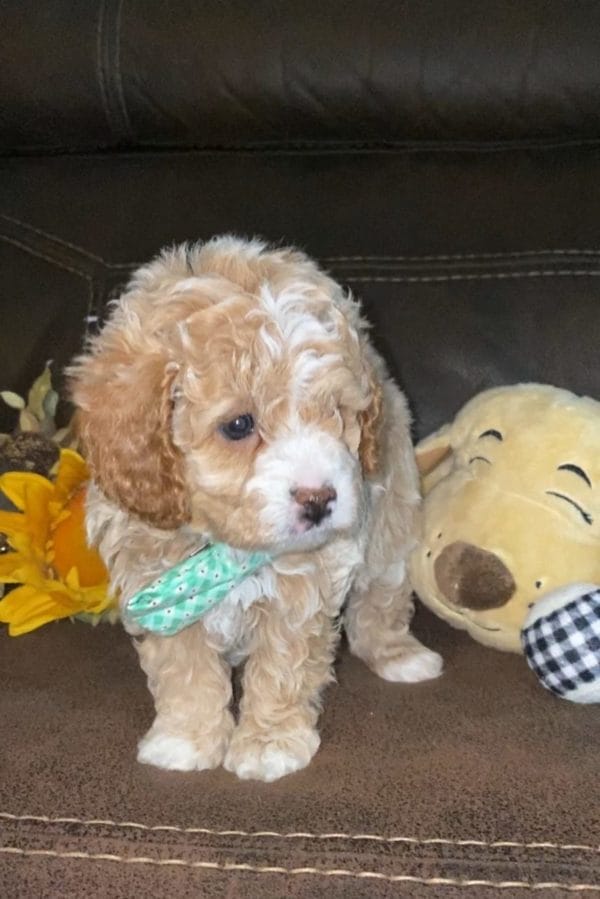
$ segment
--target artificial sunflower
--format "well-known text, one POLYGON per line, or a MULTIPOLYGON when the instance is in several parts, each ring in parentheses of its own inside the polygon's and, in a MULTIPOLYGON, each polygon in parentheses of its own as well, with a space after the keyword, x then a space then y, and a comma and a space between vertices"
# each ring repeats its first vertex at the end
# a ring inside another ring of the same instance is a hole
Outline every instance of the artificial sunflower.
POLYGON ((0 531, 6 536, 9 551, 0 556, 0 584, 20 584, 0 601, 0 621, 9 624, 9 635, 16 636, 29 632, 53 620, 84 615, 96 620, 98 616, 116 607, 116 600, 109 595, 107 572, 98 554, 87 545, 84 527, 85 484, 90 476, 84 459, 73 450, 61 449, 56 477, 52 480, 32 472, 11 471, 0 476, 0 490, 19 511, 0 511, 0 531))

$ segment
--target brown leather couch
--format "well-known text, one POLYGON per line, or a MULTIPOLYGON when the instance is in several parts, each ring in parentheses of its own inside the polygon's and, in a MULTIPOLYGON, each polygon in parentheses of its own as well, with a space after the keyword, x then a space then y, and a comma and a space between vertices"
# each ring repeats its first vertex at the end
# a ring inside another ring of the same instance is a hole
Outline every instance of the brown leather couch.
MULTIPOLYGON (((418 437, 441 425, 475 392, 492 385, 535 379, 598 396, 600 329, 600 6, 593 0, 396 0, 306 0, 302 2, 159 0, 6 0, 0 6, 2 65, 0 81, 1 386, 23 392, 49 356, 58 371, 77 349, 131 269, 167 243, 232 231, 300 244, 362 298, 377 341, 411 399, 418 437)), ((538 685, 521 657, 488 650, 419 609, 415 632, 446 659, 440 680, 415 686, 385 684, 343 650, 322 719, 323 746, 308 769, 272 785, 238 781, 222 770, 194 775, 161 772, 135 763, 135 743, 150 722, 151 704, 133 650, 120 628, 65 622, 14 640, 0 633, 0 894, 4 897, 447 897, 599 895, 598 710, 555 699, 538 685)))

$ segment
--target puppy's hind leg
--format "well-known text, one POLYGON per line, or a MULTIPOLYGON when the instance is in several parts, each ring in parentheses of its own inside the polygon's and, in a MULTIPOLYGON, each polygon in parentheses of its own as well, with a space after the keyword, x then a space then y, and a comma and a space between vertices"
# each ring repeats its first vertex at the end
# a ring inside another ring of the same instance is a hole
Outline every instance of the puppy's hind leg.
POLYGON ((398 587, 375 581, 368 588, 351 593, 344 614, 344 624, 351 651, 365 662, 376 674, 387 680, 397 682, 416 682, 438 677, 442 670, 442 659, 439 654, 426 648, 408 631, 413 611, 413 605, 410 584, 406 578, 398 587))
POLYGON ((182 771, 212 769, 222 763, 233 728, 233 718, 229 709, 232 693, 230 669, 222 657, 209 643, 203 626, 198 623, 173 636, 162 637, 151 634, 144 637, 136 646, 156 707, 156 718, 151 728, 138 744, 138 761, 162 768, 182 771))

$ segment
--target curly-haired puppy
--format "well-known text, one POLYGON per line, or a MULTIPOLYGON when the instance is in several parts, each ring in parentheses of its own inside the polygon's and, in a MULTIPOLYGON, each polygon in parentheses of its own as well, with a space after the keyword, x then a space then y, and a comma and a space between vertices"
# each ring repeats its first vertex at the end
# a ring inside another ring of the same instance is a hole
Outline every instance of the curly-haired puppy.
POLYGON ((439 675, 442 660, 407 632, 412 609, 404 562, 414 542, 419 495, 405 400, 370 343, 358 304, 301 252, 223 236, 202 245, 170 249, 136 273, 105 327, 71 369, 72 388, 93 480, 88 493, 87 529, 110 571, 112 586, 124 602, 164 571, 211 540, 244 550, 266 549, 275 561, 244 582, 199 622, 171 637, 143 634, 135 642, 156 706, 156 720, 139 745, 138 760, 165 768, 185 770, 211 768, 221 764, 241 777, 271 780, 306 766, 320 745, 316 727, 323 687, 331 681, 340 610, 352 651, 382 677, 394 681, 417 681, 439 675), (231 667, 244 661, 243 693, 237 722, 231 713, 231 667))

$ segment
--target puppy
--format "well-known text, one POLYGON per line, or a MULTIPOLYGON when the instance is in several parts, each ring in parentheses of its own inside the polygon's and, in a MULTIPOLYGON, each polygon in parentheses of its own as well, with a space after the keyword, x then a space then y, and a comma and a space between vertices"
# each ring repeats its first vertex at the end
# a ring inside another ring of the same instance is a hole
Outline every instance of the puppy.
POLYGON ((138 761, 169 769, 208 769, 222 764, 240 777, 270 781, 306 766, 320 745, 317 723, 323 689, 331 680, 341 610, 351 650, 382 677, 392 681, 418 681, 439 675, 442 661, 407 632, 413 606, 404 563, 414 543, 419 494, 406 402, 371 345, 357 302, 302 253, 226 236, 199 245, 175 247, 136 272, 101 333, 70 369, 73 398, 79 409, 81 435, 92 473, 87 509, 87 531, 110 571, 112 588, 124 602, 163 572, 210 541, 220 541, 240 550, 267 550, 274 561, 241 584, 199 622, 171 637, 143 634, 134 641, 157 709, 154 724, 139 744, 138 761), (231 668, 245 661, 238 722, 232 716, 231 668))

